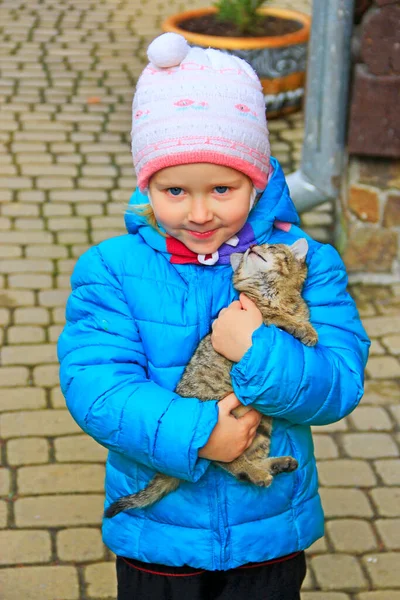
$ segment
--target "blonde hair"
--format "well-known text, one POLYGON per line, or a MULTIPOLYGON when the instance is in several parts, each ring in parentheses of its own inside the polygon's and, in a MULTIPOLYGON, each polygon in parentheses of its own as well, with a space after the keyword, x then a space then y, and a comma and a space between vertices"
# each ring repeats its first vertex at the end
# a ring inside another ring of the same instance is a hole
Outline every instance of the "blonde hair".
POLYGON ((157 222, 152 206, 149 204, 141 204, 137 205, 130 205, 127 210, 128 212, 132 212, 144 218, 148 223, 152 227, 161 235, 164 237, 167 237, 167 234, 161 230, 157 222))

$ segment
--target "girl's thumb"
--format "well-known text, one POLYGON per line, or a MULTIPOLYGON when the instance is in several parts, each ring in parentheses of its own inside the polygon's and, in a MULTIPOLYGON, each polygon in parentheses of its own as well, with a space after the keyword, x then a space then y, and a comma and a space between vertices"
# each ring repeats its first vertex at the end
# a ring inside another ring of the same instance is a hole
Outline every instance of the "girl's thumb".
POLYGON ((242 309, 247 311, 256 308, 256 307, 253 301, 247 297, 244 293, 241 293, 240 296, 240 301, 242 308, 242 309))
POLYGON ((219 402, 223 403, 227 411, 228 412, 229 412, 235 408, 237 408, 241 403, 233 392, 230 393, 219 402))

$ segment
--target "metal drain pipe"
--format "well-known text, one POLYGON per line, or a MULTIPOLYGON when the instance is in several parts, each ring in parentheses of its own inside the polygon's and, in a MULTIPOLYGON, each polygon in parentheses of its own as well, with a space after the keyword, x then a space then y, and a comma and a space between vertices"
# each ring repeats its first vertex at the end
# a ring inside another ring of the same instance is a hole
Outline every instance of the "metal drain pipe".
POLYGON ((351 59, 351 37, 352 33, 354 0, 313 0, 311 36, 308 55, 305 113, 305 131, 300 169, 287 177, 288 185, 298 212, 305 212, 326 201, 334 199, 338 196, 345 155, 349 82, 351 59))

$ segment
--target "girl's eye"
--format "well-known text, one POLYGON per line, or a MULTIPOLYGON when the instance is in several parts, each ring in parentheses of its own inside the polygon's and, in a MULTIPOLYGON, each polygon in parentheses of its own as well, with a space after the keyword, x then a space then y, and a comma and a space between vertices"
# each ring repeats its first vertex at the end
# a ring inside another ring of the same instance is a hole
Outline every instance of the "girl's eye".
POLYGON ((171 187, 173 188, 168 188, 167 192, 168 191, 172 196, 177 196, 181 195, 181 192, 183 192, 183 189, 178 187, 171 187))
POLYGON ((227 186, 217 186, 213 189, 219 194, 223 194, 225 193, 230 189, 227 186))

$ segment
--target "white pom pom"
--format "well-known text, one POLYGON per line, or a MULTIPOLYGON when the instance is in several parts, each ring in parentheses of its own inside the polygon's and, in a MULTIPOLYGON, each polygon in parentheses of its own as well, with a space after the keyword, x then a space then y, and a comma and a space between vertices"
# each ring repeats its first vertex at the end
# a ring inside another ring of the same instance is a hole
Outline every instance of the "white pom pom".
POLYGON ((185 38, 178 34, 170 32, 157 37, 149 46, 147 52, 147 56, 152 64, 159 68, 165 68, 178 66, 188 54, 190 48, 185 38))

